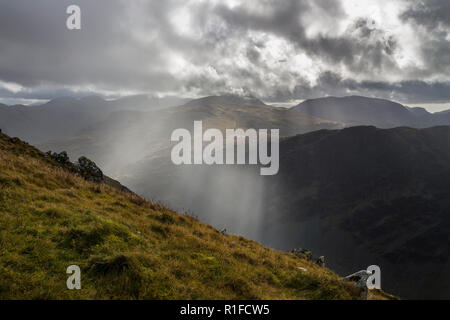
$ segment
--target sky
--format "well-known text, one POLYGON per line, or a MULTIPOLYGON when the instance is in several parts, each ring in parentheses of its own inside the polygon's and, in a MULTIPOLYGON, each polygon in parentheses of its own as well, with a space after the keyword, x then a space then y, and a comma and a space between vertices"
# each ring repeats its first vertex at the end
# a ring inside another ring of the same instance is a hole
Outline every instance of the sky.
POLYGON ((120 0, 0 0, 0 102, 34 102, 62 96, 78 97, 95 94, 110 98, 135 94, 146 94, 157 96, 197 97, 227 93, 253 95, 269 103, 288 104, 293 101, 329 96, 361 95, 389 99, 413 106, 424 106, 433 111, 450 108, 450 0, 253 0, 195 0, 136 0, 132 1, 120 0), (66 8, 73 3, 81 8, 81 30, 67 30, 66 25, 66 8))

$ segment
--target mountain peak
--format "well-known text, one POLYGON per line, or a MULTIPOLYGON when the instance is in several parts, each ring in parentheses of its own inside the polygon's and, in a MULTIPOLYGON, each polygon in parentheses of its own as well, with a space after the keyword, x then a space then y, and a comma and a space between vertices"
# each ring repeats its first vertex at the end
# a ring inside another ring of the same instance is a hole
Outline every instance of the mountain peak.
POLYGON ((46 103, 41 105, 42 106, 46 106, 61 105, 65 105, 70 103, 74 103, 78 101, 76 98, 67 96, 62 96, 64 97, 57 97, 53 99, 52 99, 46 103))
POLYGON ((343 97, 329 97, 307 100, 292 108, 292 110, 303 112, 316 117, 328 120, 343 122, 348 126, 361 125, 374 125, 381 128, 386 128, 400 126, 411 126, 416 124, 416 113, 401 104, 384 99, 364 97, 362 96, 347 96, 343 97))
POLYGON ((105 101, 102 97, 95 95, 89 95, 91 96, 87 96, 80 99, 80 101, 87 103, 105 103, 105 101))

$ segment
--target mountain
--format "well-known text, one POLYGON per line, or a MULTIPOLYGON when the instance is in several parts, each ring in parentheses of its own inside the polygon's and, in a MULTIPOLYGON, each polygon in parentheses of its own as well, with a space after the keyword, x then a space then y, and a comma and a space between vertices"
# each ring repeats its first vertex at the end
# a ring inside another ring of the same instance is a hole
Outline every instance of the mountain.
POLYGON ((387 100, 370 98, 358 96, 349 96, 347 97, 330 97, 307 100, 292 108, 293 110, 305 113, 317 117, 334 121, 343 122, 348 126, 365 125, 373 125, 382 128, 387 128, 399 126, 417 126, 417 113, 400 104, 387 100))
MULTIPOLYGON (((0 133, 0 264, 0 299, 358 299, 360 290, 331 272, 300 256, 273 250, 239 236, 225 234, 189 216, 178 214, 161 205, 147 201, 130 192, 124 192, 101 183, 90 182, 75 174, 28 144, 0 133), (81 290, 67 290, 66 283, 67 277, 66 270, 69 265, 78 265, 81 269, 81 290)), ((374 292, 373 298, 385 298, 389 296, 374 292)))
POLYGON ((450 265, 450 167, 450 126, 423 129, 397 128, 384 130, 373 127, 355 127, 342 130, 323 130, 285 139, 280 144, 280 171, 278 175, 266 183, 264 226, 260 241, 277 248, 288 248, 301 245, 327 257, 328 265, 341 274, 351 273, 355 265, 364 266, 374 264, 381 266, 383 287, 393 293, 405 298, 450 298, 450 276, 448 272, 450 265))
POLYGON ((402 126, 407 126, 417 128, 421 128, 445 125, 450 125, 450 113, 447 111, 436 113, 429 113, 426 109, 417 107, 411 108, 388 100, 364 97, 360 96, 349 96, 345 97, 330 97, 307 100, 290 109, 324 119, 344 123, 346 127, 364 125, 372 125, 381 128, 390 128, 402 126))
POLYGON ((194 121, 201 120, 205 129, 210 128, 216 128, 223 131, 228 128, 249 128, 280 129, 281 136, 288 136, 326 128, 330 129, 343 127, 340 123, 321 119, 287 109, 270 106, 252 97, 241 97, 229 95, 197 99, 180 106, 147 112, 141 111, 119 111, 111 113, 103 120, 86 127, 80 134, 66 139, 51 140, 37 145, 43 150, 66 150, 70 155, 78 157, 83 154, 95 160, 109 173, 118 178, 129 176, 134 167, 142 162, 170 152, 171 145, 170 138, 171 134, 175 129, 184 128, 192 130, 194 121))
POLYGON ((49 140, 69 138, 79 134, 86 127, 104 119, 112 112, 122 110, 153 110, 160 109, 186 102, 186 100, 173 97, 161 98, 154 98, 146 96, 131 96, 109 101, 103 99, 97 96, 90 96, 79 99, 68 97, 63 97, 54 99, 44 104, 36 106, 29 106, 18 105, 12 106, 0 105, 0 127, 5 132, 34 143, 41 143, 49 140))
POLYGON ((419 107, 406 107, 407 109, 415 115, 419 117, 424 116, 426 117, 431 115, 425 108, 419 107))
POLYGON ((208 96, 203 98, 197 99, 190 101, 185 104, 187 106, 200 106, 223 105, 228 106, 231 105, 242 105, 259 106, 263 106, 263 107, 267 106, 265 103, 253 96, 241 96, 229 94, 228 95, 214 96, 208 96))

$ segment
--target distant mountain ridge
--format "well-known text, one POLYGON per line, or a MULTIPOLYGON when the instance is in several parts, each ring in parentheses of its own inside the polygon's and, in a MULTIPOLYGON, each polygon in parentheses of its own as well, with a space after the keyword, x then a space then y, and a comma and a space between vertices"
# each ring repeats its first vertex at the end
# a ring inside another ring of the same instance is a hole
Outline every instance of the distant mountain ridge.
POLYGON ((316 123, 328 124, 328 128, 335 128, 362 125, 372 125, 382 128, 389 128, 403 126, 421 128, 439 125, 450 125, 450 112, 430 113, 422 108, 411 108, 387 100, 353 96, 339 98, 331 97, 307 100, 289 109, 271 106, 252 96, 229 95, 212 96, 191 100, 174 97, 156 98, 145 95, 139 95, 126 97, 115 100, 105 100, 97 96, 88 96, 80 99, 69 97, 56 98, 42 105, 26 106, 21 105, 9 106, 0 104, 0 127, 7 133, 27 140, 33 143, 38 144, 57 139, 67 139, 76 136, 84 135, 87 130, 98 123, 106 121, 111 113, 118 111, 131 112, 135 111, 148 112, 178 106, 177 110, 187 116, 186 112, 190 107, 191 115, 199 115, 209 113, 216 113, 219 109, 222 114, 234 112, 235 123, 247 127, 253 126, 259 128, 266 123, 271 128, 277 126, 286 136, 321 129, 316 123), (238 112, 249 120, 243 121, 239 118, 238 112))
POLYGON ((231 105, 235 104, 242 105, 263 106, 267 106, 265 103, 253 96, 244 96, 234 95, 228 94, 230 95, 212 96, 208 96, 203 98, 195 99, 186 103, 185 106, 205 106, 214 104, 216 105, 220 104, 225 105, 231 105))
POLYGON ((420 128, 442 125, 450 125, 450 113, 429 113, 425 108, 410 108, 398 103, 383 99, 362 97, 363 96, 348 96, 346 97, 329 97, 307 100, 293 107, 292 110, 305 113, 323 119, 345 123, 347 127, 351 126, 368 125, 372 125, 381 128, 390 128, 402 126, 406 126, 420 128))
POLYGON ((73 158, 82 154, 92 158, 108 171, 110 170, 119 176, 128 175, 128 171, 138 163, 154 157, 161 152, 170 152, 170 136, 173 130, 180 128, 192 129, 194 121, 199 120, 203 121, 204 129, 211 128, 216 128, 223 131, 228 128, 280 129, 280 136, 288 136, 326 128, 333 129, 343 127, 340 123, 321 119, 287 109, 267 105, 253 97, 243 97, 230 95, 207 97, 193 100, 179 106, 151 111, 124 111, 112 112, 104 119, 88 126, 78 135, 68 138, 60 138, 38 144, 43 150, 66 150, 73 158))
POLYGON ((33 143, 41 143, 48 140, 69 138, 80 133, 88 126, 104 119, 112 112, 122 110, 156 110, 180 104, 187 100, 173 97, 161 98, 154 98, 142 95, 143 96, 132 96, 109 101, 97 96, 90 96, 78 99, 71 97, 62 97, 54 99, 41 105, 27 106, 20 105, 8 106, 0 104, 0 127, 5 132, 11 135, 17 136, 33 143))

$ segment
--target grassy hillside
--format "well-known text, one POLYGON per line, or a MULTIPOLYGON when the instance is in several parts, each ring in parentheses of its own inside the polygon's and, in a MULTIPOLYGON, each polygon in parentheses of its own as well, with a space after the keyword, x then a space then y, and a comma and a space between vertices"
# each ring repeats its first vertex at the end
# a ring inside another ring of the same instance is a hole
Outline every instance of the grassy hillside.
POLYGON ((5 299, 23 298, 28 299, 108 299, 112 298, 135 299, 357 299, 360 294, 359 290, 344 282, 335 274, 310 262, 291 254, 275 251, 239 236, 225 235, 189 216, 178 214, 160 205, 146 201, 133 194, 122 192, 104 184, 97 184, 86 181, 45 158, 40 151, 19 140, 0 134, 0 298, 5 299), (66 286, 66 268, 73 264, 80 265, 82 272, 82 290, 68 290, 66 286))

